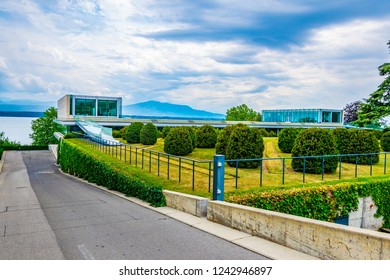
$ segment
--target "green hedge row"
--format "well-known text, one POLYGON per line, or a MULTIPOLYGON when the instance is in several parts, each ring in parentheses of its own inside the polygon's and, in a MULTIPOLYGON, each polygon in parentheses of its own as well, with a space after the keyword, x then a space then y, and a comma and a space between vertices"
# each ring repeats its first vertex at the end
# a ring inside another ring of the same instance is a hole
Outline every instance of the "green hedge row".
POLYGON ((63 140, 61 143, 59 157, 59 163, 63 171, 84 179, 92 183, 106 187, 111 190, 115 190, 123 193, 127 196, 136 197, 147 202, 156 207, 165 205, 166 203, 161 187, 156 185, 152 182, 148 182, 145 178, 141 178, 120 167, 120 165, 116 162, 105 161, 102 157, 100 159, 97 151, 93 152, 85 150, 68 140, 63 140))
POLYGON ((48 145, 13 145, 5 145, 1 147, 4 150, 49 150, 48 145))
POLYGON ((378 207, 376 217, 382 216, 384 220, 383 228, 390 228, 390 189, 390 179, 374 179, 364 182, 346 182, 330 186, 306 187, 270 192, 253 192, 231 193, 225 195, 225 201, 240 204, 263 209, 315 219, 332 222, 335 218, 345 216, 352 211, 357 210, 359 197, 364 197, 371 196, 378 207))
POLYGON ((3 152, 4 152, 4 149, 2 148, 0 148, 0 160, 1 160, 3 152))

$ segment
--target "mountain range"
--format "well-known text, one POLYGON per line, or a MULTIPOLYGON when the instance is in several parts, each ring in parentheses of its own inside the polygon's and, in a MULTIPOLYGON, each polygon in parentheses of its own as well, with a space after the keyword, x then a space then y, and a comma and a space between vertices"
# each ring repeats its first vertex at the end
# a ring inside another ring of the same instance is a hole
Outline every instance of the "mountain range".
MULTIPOLYGON (((149 101, 128 105, 122 105, 122 115, 127 116, 165 118, 182 118, 189 119, 187 118, 198 119, 225 119, 225 115, 192 108, 186 105, 181 105, 156 101, 149 101)), ((56 107, 56 102, 43 102, 28 100, 0 100, 0 115, 9 115, 15 116, 15 114, 22 114, 22 112, 43 112, 48 108, 52 106, 56 107)))

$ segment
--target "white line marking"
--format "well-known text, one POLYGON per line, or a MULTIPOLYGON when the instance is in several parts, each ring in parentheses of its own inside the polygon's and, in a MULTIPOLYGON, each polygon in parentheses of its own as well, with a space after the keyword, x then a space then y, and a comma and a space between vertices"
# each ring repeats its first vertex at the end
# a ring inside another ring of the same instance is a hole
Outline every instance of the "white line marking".
POLYGON ((94 260, 94 258, 90 252, 89 251, 84 244, 80 244, 76 246, 78 247, 78 248, 86 260, 94 260))

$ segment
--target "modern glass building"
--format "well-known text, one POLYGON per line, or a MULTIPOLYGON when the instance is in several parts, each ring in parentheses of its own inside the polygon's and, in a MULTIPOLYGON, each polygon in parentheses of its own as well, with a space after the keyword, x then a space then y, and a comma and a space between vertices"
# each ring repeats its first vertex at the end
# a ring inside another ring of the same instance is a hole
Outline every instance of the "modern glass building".
POLYGON ((279 110, 262 110, 262 122, 271 122, 294 123, 336 123, 343 124, 343 110, 323 109, 283 109, 279 110))
POLYGON ((120 118, 122 114, 122 99, 113 97, 86 96, 80 95, 66 95, 59 100, 58 101, 58 118, 65 118, 81 116, 102 117, 109 117, 120 118))

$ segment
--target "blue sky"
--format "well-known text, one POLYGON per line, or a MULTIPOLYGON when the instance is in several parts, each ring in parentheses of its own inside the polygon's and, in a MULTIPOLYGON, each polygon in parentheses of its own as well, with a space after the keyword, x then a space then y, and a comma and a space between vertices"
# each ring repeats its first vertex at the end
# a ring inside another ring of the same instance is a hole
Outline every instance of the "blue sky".
POLYGON ((256 110, 283 108, 342 108, 348 103, 368 97, 384 79, 378 75, 377 67, 390 59, 386 44, 390 39, 390 0, 327 0, 262 0, 208 0, 191 1, 183 0, 114 0, 83 0, 33 1, 1 0, 0 6, 0 100, 25 99, 40 101, 55 101, 67 93, 99 95, 122 96, 125 105, 151 100, 189 105, 194 108, 223 113, 230 107, 244 103, 256 110))

